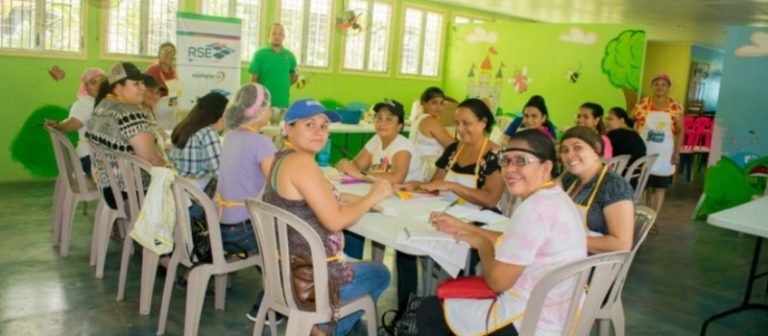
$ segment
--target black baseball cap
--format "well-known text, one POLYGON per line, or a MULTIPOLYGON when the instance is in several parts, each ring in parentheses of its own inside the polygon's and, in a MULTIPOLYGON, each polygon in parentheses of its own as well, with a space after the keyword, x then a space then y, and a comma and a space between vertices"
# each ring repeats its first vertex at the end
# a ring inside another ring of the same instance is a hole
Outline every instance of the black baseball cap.
POLYGON ((125 62, 120 63, 112 67, 108 77, 109 84, 114 84, 114 83, 124 79, 127 79, 139 81, 143 81, 147 77, 138 67, 131 63, 125 62))
POLYGON ((399 102, 395 100, 388 99, 384 99, 383 101, 378 103, 374 105, 373 110, 378 113, 382 107, 386 107, 389 111, 397 116, 400 124, 404 123, 404 110, 403 105, 399 102))

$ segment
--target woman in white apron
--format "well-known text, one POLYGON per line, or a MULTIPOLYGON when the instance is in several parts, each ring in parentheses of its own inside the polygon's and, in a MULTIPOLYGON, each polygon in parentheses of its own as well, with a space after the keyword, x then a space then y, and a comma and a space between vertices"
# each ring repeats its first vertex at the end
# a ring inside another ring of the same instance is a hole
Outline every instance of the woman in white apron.
POLYGON ((412 125, 410 135, 410 139, 418 151, 423 155, 440 155, 444 149, 456 140, 446 130, 439 118, 440 113, 442 112, 445 96, 442 90, 436 87, 430 87, 422 93, 420 100, 422 112, 417 118, 412 125))
MULTIPOLYGON (((404 113, 402 104, 396 101, 386 101, 374 105, 374 122, 376 129, 376 135, 370 139, 353 161, 342 160, 337 163, 336 169, 343 173, 359 179, 367 180, 371 177, 387 180, 393 183, 402 183, 406 181, 422 181, 420 165, 420 155, 411 142, 400 134, 404 125, 404 113)), ((415 256, 397 252, 396 257, 398 296, 403 305, 407 302, 408 296, 411 292, 415 293, 418 286, 418 270, 415 256)), ((353 258, 362 259, 365 239, 359 235, 344 231, 345 242, 344 253, 353 258)))
POLYGON ((405 189, 422 189, 428 191, 439 191, 444 198, 450 201, 456 201, 460 204, 481 208, 495 209, 503 191, 503 185, 498 163, 500 147, 487 138, 494 123, 494 117, 488 108, 481 100, 472 98, 466 100, 459 105, 456 111, 457 130, 460 136, 461 140, 448 146, 436 162, 437 169, 429 182, 425 183, 412 183, 407 185, 405 189))
POLYGON ((668 96, 671 83, 669 76, 665 74, 659 74, 652 79, 652 96, 641 99, 635 107, 632 114, 636 120, 636 129, 646 144, 647 154, 660 154, 651 169, 651 174, 646 185, 649 191, 646 195, 650 195, 649 203, 658 214, 664 201, 665 191, 672 182, 672 176, 675 172, 676 165, 679 161, 683 132, 683 109, 681 105, 668 96))
POLYGON ((634 220, 633 189, 621 176, 608 169, 602 162, 599 154, 601 145, 599 135, 591 128, 584 126, 577 126, 568 130, 564 135, 559 148, 560 152, 560 159, 566 171, 561 178, 562 185, 577 207, 580 212, 580 218, 587 233, 587 248, 590 253, 598 253, 624 250, 628 250, 632 248, 634 230, 634 220))
POLYGON ((393 183, 402 183, 408 181, 421 181, 420 156, 412 144, 400 133, 404 126, 404 113, 402 104, 393 100, 388 100, 374 105, 374 123, 377 134, 369 140, 364 147, 353 160, 342 159, 337 163, 336 168, 340 172, 359 179, 366 180, 370 177, 385 179, 393 183))
MULTIPOLYGON (((418 314, 418 335, 446 335, 450 333, 458 335, 516 335, 525 312, 525 306, 532 291, 544 275, 554 267, 586 257, 586 243, 577 209, 559 185, 553 182, 552 175, 556 160, 554 145, 549 137, 537 130, 525 130, 512 135, 501 160, 502 169, 507 188, 510 194, 523 199, 511 218, 510 224, 503 233, 483 229, 461 221, 449 215, 432 213, 432 223, 437 229, 454 235, 457 240, 465 241, 480 252, 483 268, 484 280, 491 289, 501 294, 495 299, 468 299, 458 298, 446 299, 441 303, 437 297, 428 297, 422 301, 418 314)), ((559 287, 547 296, 537 328, 537 334, 561 335, 570 301, 571 284, 559 287)))

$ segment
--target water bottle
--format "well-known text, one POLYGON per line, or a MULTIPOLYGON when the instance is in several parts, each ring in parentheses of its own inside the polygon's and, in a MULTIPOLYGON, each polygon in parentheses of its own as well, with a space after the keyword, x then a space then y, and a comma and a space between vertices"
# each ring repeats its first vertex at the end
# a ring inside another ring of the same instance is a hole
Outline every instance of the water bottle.
POLYGON ((324 167, 328 166, 329 164, 331 153, 331 138, 329 137, 326 143, 322 149, 317 153, 316 157, 316 161, 317 161, 319 166, 324 167))

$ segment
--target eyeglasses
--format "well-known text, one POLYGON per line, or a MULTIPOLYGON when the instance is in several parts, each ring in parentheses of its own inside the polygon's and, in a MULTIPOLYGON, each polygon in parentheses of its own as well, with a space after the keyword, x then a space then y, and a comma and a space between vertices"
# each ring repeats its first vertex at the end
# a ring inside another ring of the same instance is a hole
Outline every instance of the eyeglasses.
POLYGON ((525 156, 514 156, 510 157, 506 156, 502 156, 499 160, 501 167, 505 168, 511 165, 517 167, 523 167, 532 163, 541 162, 541 159, 533 158, 525 156))

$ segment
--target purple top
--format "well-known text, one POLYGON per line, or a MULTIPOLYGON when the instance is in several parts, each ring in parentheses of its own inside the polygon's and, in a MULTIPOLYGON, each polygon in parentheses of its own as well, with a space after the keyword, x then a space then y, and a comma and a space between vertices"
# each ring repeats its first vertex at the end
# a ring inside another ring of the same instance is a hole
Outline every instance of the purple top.
MULTIPOLYGON (((272 156, 276 153, 276 149, 270 138, 254 132, 242 130, 232 130, 226 136, 223 142, 218 179, 217 192, 224 201, 243 202, 248 198, 257 196, 266 183, 260 164, 263 160, 272 156)), ((235 224, 249 219, 249 215, 244 205, 229 207, 223 207, 222 216, 220 220, 221 224, 235 224)))

